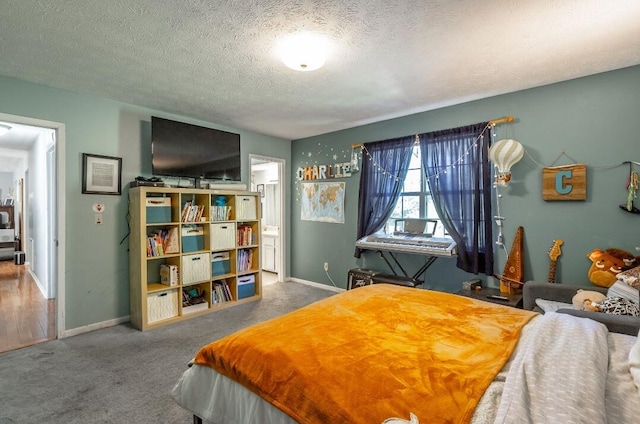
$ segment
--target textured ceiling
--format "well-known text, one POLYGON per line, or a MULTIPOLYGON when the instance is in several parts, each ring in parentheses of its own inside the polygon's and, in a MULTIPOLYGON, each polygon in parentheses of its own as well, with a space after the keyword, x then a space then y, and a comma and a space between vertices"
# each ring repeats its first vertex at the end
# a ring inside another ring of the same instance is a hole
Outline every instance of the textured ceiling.
POLYGON ((394 0, 316 1, 274 0, 3 0, 0 12, 0 74, 284 138, 296 139, 491 96, 624 67, 640 64, 640 0, 394 0), (286 68, 276 56, 275 45, 280 36, 302 30, 323 32, 330 40, 330 54, 324 67, 314 72, 296 72, 286 68))

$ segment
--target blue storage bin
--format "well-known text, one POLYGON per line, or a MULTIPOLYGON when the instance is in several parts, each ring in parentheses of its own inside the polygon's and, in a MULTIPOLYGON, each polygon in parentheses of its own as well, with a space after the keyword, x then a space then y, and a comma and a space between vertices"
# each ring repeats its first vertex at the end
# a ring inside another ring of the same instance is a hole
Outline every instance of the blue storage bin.
POLYGON ((254 296, 255 294, 255 275, 247 275, 245 276, 238 277, 238 300, 254 296))
POLYGON ((212 254, 212 276, 224 275, 230 273, 230 261, 229 252, 221 252, 212 254))
POLYGON ((198 226, 187 226, 182 228, 182 252, 184 253, 197 251, 204 250, 204 232, 202 227, 198 226))
POLYGON ((146 207, 147 223, 166 223, 171 222, 171 197, 146 197, 146 207))

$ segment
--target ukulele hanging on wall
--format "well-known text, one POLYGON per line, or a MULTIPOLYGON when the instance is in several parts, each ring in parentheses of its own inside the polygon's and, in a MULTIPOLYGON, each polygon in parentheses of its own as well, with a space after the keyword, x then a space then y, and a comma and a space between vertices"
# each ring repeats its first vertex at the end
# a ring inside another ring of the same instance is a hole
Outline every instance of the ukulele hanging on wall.
POLYGON ((559 239, 555 240, 548 253, 550 259, 550 263, 548 277, 548 283, 555 283, 557 262, 558 258, 562 254, 560 246, 563 244, 563 240, 559 239))

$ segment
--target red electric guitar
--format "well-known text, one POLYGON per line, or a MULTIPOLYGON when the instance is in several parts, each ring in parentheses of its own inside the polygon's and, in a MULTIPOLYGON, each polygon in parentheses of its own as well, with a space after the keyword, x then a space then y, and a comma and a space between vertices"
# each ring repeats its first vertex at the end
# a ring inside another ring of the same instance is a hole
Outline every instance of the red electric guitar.
POLYGON ((552 246, 549 250, 550 265, 549 269, 548 280, 549 283, 555 283, 556 270, 557 260, 562 253, 560 247, 563 243, 563 240, 559 239, 560 240, 555 240, 552 246))

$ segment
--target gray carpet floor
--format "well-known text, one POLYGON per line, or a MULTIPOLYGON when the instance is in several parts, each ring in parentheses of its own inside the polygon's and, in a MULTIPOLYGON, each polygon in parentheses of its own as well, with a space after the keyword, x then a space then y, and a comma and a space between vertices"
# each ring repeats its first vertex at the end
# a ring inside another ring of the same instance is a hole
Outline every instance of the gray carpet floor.
POLYGON ((0 424, 19 423, 192 423, 192 416, 173 401, 169 394, 190 360, 201 346, 245 327, 280 315, 335 294, 335 292, 287 281, 263 287, 263 299, 142 333, 125 324, 0 354, 0 424))

